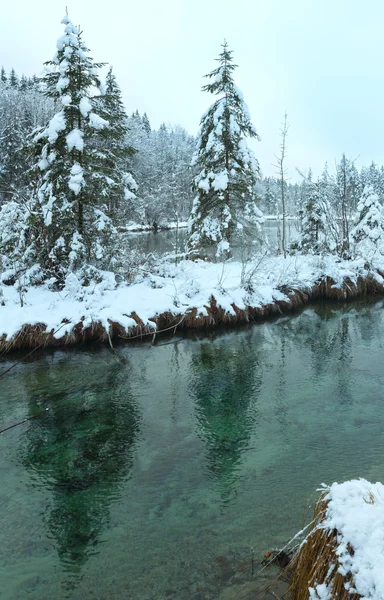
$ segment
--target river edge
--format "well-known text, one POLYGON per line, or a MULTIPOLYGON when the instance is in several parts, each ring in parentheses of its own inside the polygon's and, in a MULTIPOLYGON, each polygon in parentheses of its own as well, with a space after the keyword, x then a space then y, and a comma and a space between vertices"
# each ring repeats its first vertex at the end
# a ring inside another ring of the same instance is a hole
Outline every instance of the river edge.
MULTIPOLYGON (((279 289, 283 297, 261 306, 248 306, 241 308, 231 302, 231 312, 219 304, 213 294, 208 303, 204 305, 205 314, 196 307, 189 307, 184 313, 168 311, 158 314, 145 323, 134 311, 126 316, 136 323, 132 326, 126 327, 118 321, 107 319, 108 326, 96 320, 86 324, 82 318, 64 335, 57 337, 58 330, 47 330, 46 323, 24 324, 9 340, 4 333, 0 339, 0 353, 4 355, 13 351, 81 345, 88 342, 92 342, 113 347, 113 341, 119 340, 155 341, 156 336, 167 332, 186 331, 207 332, 217 329, 232 328, 260 322, 283 315, 293 313, 319 300, 325 300, 342 303, 364 298, 375 300, 384 297, 384 273, 379 271, 366 277, 358 276, 355 281, 347 276, 339 287, 333 278, 327 276, 315 282, 313 286, 301 289, 282 286, 279 289)), ((69 320, 65 318, 61 321, 63 326, 68 326, 69 320)))

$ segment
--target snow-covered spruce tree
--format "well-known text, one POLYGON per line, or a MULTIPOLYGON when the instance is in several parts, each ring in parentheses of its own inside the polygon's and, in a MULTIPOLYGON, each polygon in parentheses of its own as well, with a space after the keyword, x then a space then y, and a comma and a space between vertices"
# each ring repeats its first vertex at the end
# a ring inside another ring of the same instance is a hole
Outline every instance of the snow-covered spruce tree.
POLYGON ((321 196, 321 189, 318 184, 314 183, 308 178, 306 182, 305 197, 303 208, 302 228, 299 239, 291 245, 293 249, 298 249, 305 253, 315 254, 325 249, 325 228, 326 218, 323 200, 321 196))
POLYGON ((37 86, 32 86, 25 88, 10 87, 0 79, 0 202, 15 199, 17 195, 31 180, 28 171, 31 166, 30 145, 30 135, 32 130, 43 125, 54 113, 52 100, 44 97, 37 86))
POLYGON ((55 278, 56 285, 62 285, 68 273, 89 266, 91 271, 97 268, 108 268, 111 251, 108 244, 113 228, 107 206, 109 193, 117 194, 118 177, 111 177, 111 166, 101 147, 101 140, 106 138, 105 131, 110 124, 96 112, 96 106, 100 107, 100 96, 97 92, 101 84, 96 71, 102 64, 96 64, 88 55, 89 51, 81 39, 81 34, 66 15, 62 21, 65 27, 64 33, 57 42, 57 51, 53 60, 48 62, 49 71, 42 79, 46 95, 54 100, 59 110, 45 127, 34 137, 35 153, 39 155, 36 170, 41 173, 34 198, 33 220, 40 220, 39 246, 36 253, 44 278, 55 278))
POLYGON ((23 156, 20 151, 25 143, 27 135, 31 131, 25 125, 25 115, 22 104, 20 101, 20 94, 18 88, 10 88, 1 93, 0 91, 0 115, 1 119, 0 130, 0 199, 4 201, 8 200, 14 197, 17 188, 20 183, 26 170, 26 164, 23 156))
MULTIPOLYGON (((33 233, 28 222, 28 206, 23 205, 19 202, 13 200, 9 200, 2 205, 0 209, 0 252, 1 280, 6 283, 13 284, 21 277, 25 277, 26 281, 32 279, 34 274, 33 264, 35 263, 34 256, 29 255, 30 238, 33 233), (26 265, 32 264, 32 271, 28 273, 26 265)), ((35 267, 35 272, 38 268, 39 267, 35 267)))
POLYGON ((264 209, 267 215, 276 215, 276 187, 275 182, 272 178, 268 177, 264 179, 264 209))
POLYGON ((135 153, 135 149, 126 142, 128 128, 127 117, 121 95, 121 91, 117 83, 116 78, 111 67, 108 72, 101 96, 95 99, 98 114, 109 123, 109 127, 104 127, 99 134, 97 142, 97 147, 103 162, 103 173, 108 179, 108 188, 104 187, 102 191, 106 196, 105 201, 108 208, 108 213, 115 221, 123 214, 128 215, 133 212, 131 205, 136 197, 135 192, 138 186, 132 176, 127 170, 127 159, 135 153))
POLYGON ((145 111, 142 118, 142 122, 144 129, 148 135, 151 133, 151 127, 150 122, 148 116, 146 112, 145 111))
POLYGON ((9 81, 8 79, 9 85, 10 87, 17 88, 19 85, 19 79, 13 67, 9 75, 9 81))
POLYGON ((384 255, 384 210, 379 201, 378 195, 376 194, 371 186, 366 186, 364 190, 357 208, 358 212, 356 218, 355 225, 350 234, 350 239, 351 243, 354 247, 355 254, 369 261, 375 254, 384 255))
POLYGON ((201 89, 219 96, 201 119, 195 154, 192 163, 197 172, 193 185, 196 193, 189 221, 189 231, 188 248, 192 255, 204 255, 208 247, 216 247, 216 256, 229 256, 231 251, 231 240, 235 232, 254 238, 258 235, 263 217, 255 202, 254 188, 259 176, 259 165, 252 152, 247 146, 246 137, 259 139, 255 128, 251 123, 249 111, 241 93, 233 81, 233 72, 236 66, 233 62, 232 53, 225 42, 218 60, 219 66, 206 76, 212 81, 201 89))

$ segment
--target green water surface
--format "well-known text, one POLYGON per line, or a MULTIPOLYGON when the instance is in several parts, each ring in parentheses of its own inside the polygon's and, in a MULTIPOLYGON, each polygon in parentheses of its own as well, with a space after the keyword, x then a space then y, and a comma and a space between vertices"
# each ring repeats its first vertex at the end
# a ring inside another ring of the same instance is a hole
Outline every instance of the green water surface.
MULTIPOLYGON (((302 526, 312 494, 320 484, 357 477, 384 481, 384 314, 382 301, 368 305, 324 305, 311 308, 295 316, 206 339, 159 340, 158 347, 146 344, 119 346, 120 359, 105 347, 39 353, 0 379, 0 430, 34 414, 39 416, 0 435, 0 600, 93 600, 193 600, 228 599, 251 578, 250 560, 252 547, 257 561, 272 547, 281 546, 302 526)), ((241 592, 237 598, 258 598, 252 585, 241 592)), ((8 360, 0 363, 0 372, 12 363, 8 360)))

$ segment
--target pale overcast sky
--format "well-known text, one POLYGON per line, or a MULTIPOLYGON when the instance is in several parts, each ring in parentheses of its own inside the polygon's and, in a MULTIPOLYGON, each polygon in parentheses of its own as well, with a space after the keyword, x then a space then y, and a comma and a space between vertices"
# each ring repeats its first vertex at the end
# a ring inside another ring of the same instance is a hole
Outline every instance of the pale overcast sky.
MULTIPOLYGON (((318 175, 327 159, 331 169, 344 150, 348 158, 358 158, 357 167, 374 161, 384 165, 384 121, 383 117, 384 91, 384 2, 380 0, 231 0, 79 0, 68 2, 70 20, 82 26, 84 40, 96 61, 105 61, 113 65, 129 113, 138 108, 141 114, 145 110, 155 128, 163 121, 181 124, 192 133, 196 133, 201 115, 212 102, 212 96, 201 92, 204 74, 213 69, 222 41, 226 38, 239 66, 234 78, 242 91, 262 140, 253 146, 264 174, 273 174, 273 154, 278 151, 280 124, 286 110, 290 124, 287 165, 292 179, 296 179, 295 166, 305 170, 311 166, 318 175)), ((8 71, 12 66, 20 74, 40 73, 43 62, 53 57, 57 39, 64 31, 60 21, 65 11, 65 4, 56 0, 1 0, 0 61, 8 71)))

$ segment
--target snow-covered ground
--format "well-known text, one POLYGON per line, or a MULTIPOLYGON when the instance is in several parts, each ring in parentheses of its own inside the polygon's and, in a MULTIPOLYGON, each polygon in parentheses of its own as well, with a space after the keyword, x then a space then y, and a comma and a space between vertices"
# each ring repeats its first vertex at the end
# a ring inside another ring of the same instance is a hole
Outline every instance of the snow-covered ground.
MULTIPOLYGON (((352 585, 347 583, 350 587, 349 592, 356 593, 363 599, 378 600, 384 600, 384 570, 383 566, 384 548, 384 485, 380 483, 371 483, 363 479, 344 482, 343 484, 333 483, 328 489, 328 493, 325 499, 329 501, 327 508, 325 520, 320 523, 318 527, 330 532, 336 529, 337 533, 339 572, 345 577, 352 576, 352 585)), ((334 596, 325 581, 310 589, 310 600, 331 600, 334 596)))
MULTIPOLYGON (((245 265, 239 262, 211 263, 200 261, 183 261, 176 265, 166 260, 160 261, 150 274, 145 272, 135 278, 132 284, 116 286, 112 273, 101 283, 82 288, 74 275, 70 279, 66 287, 60 292, 50 290, 46 287, 31 287, 23 296, 23 307, 16 287, 0 286, 0 298, 4 305, 0 307, 0 336, 5 335, 8 342, 25 325, 46 324, 46 331, 54 331, 57 338, 61 337, 82 320, 84 328, 93 323, 100 323, 109 331, 109 320, 121 324, 127 331, 137 323, 131 316, 134 311, 144 324, 154 325, 152 319, 158 315, 169 312, 175 315, 184 315, 189 309, 197 308, 197 314, 207 315, 206 307, 213 295, 220 307, 230 315, 236 315, 232 305, 242 309, 250 307, 260 307, 288 298, 280 289, 284 287, 304 290, 310 288, 323 277, 331 277, 339 288, 347 277, 354 281, 359 275, 366 276, 370 274, 365 268, 363 260, 343 261, 334 256, 308 256, 265 257, 245 265)), ((384 281, 377 272, 375 276, 381 285, 384 281)))

